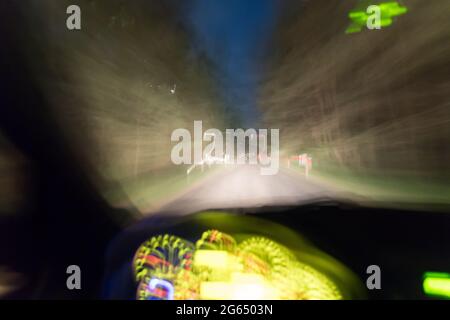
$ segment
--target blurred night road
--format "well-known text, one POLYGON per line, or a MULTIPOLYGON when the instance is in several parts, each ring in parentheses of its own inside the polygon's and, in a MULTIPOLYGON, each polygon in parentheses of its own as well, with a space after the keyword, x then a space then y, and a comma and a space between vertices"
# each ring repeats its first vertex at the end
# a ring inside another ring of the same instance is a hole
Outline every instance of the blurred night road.
POLYGON ((202 210, 218 208, 249 208, 265 206, 270 206, 296 204, 322 198, 333 198, 336 193, 333 191, 310 180, 292 170, 281 168, 278 174, 265 176, 260 174, 260 167, 257 165, 247 165, 245 166, 236 166, 232 168, 227 168, 212 175, 191 188, 174 200, 162 206, 159 210, 163 212, 190 213, 202 210))
POLYGON ((170 1, 152 2, 137 0, 125 6, 122 1, 79 1, 85 11, 82 32, 72 32, 64 25, 65 4, 54 1, 9 3, 2 24, 15 31, 4 42, 7 87, 3 104, 9 106, 0 117, 6 130, 0 134, 0 167, 2 171, 0 211, 12 215, 28 202, 33 179, 28 173, 38 159, 51 175, 58 175, 54 167, 73 163, 98 197, 114 208, 124 208, 145 215, 166 203, 162 209, 190 209, 198 199, 195 209, 275 204, 334 195, 302 178, 293 178, 283 170, 276 177, 260 177, 257 168, 247 167, 226 172, 195 187, 186 182, 186 169, 196 161, 183 162, 185 167, 172 161, 171 156, 175 143, 170 136, 179 129, 192 131, 195 121, 202 121, 203 129, 279 129, 279 154, 288 159, 305 153, 315 160, 311 175, 327 185, 388 204, 413 203, 424 206, 450 203, 450 148, 449 66, 450 6, 438 1, 403 1, 408 12, 395 18, 391 26, 377 30, 364 30, 349 34, 349 14, 365 8, 368 1, 319 0, 315 1, 188 1, 183 5, 170 1), (183 191, 184 197, 172 199, 183 191))
POLYGON ((450 195, 450 1, 436 0, 278 0, 168 1, 78 0, 76 5, 60 0, 0 1, 1 29, 11 31, 3 33, 0 65, 2 81, 0 117, 0 297, 23 289, 18 298, 96 297, 104 271, 103 257, 113 239, 134 224, 149 237, 146 222, 152 227, 173 218, 206 210, 223 209, 244 214, 235 216, 242 220, 256 208, 275 206, 276 220, 322 245, 366 277, 365 268, 373 262, 383 267, 383 293, 389 298, 423 297, 419 281, 425 271, 450 271, 448 216, 450 195), (276 140, 265 138, 266 145, 256 150, 279 154, 281 167, 277 175, 262 176, 259 165, 230 166, 236 155, 220 152, 221 135, 240 129, 280 133, 276 140), (74 263, 83 269, 83 291, 67 291, 65 270, 74 263), (385 9, 378 29, 369 28, 368 5, 385 9), (79 28, 69 28, 73 16, 67 6, 79 6, 79 28), (350 201, 358 204, 359 209, 322 204, 350 201), (213 153, 219 166, 201 171, 199 166, 211 162, 213 153), (305 224, 305 207, 313 207, 309 228, 305 224), (312 159, 308 179, 301 173, 309 163, 312 159), (344 222, 341 212, 352 211, 344 222), (375 210, 367 212, 367 200, 375 210))

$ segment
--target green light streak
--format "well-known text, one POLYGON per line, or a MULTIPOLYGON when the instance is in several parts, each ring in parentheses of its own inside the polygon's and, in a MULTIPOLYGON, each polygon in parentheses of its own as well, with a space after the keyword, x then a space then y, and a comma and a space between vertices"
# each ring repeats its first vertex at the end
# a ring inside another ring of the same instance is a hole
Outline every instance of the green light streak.
POLYGON ((426 295, 433 296, 437 296, 445 298, 450 299, 450 274, 448 273, 427 272, 424 274, 423 289, 426 295))
MULTIPOLYGON (((399 16, 407 13, 408 9, 396 2, 386 2, 378 4, 381 14, 380 26, 383 28, 390 26, 393 22, 393 17, 399 16)), ((370 16, 364 11, 357 10, 351 11, 348 15, 352 22, 352 24, 347 28, 346 33, 349 34, 361 32, 363 28, 367 25, 367 21, 370 16)))

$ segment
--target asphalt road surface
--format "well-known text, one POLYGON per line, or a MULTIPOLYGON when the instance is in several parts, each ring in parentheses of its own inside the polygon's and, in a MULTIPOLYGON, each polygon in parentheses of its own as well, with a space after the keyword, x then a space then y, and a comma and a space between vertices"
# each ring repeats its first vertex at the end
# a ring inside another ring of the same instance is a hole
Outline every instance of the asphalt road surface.
POLYGON ((279 206, 300 203, 322 198, 335 197, 335 192, 306 178, 302 175, 290 169, 280 168, 278 174, 269 176, 260 175, 260 166, 242 165, 230 168, 226 168, 212 174, 200 182, 194 185, 183 193, 173 200, 160 207, 158 211, 185 214, 203 210, 214 209, 239 208, 251 208, 265 206, 279 206))

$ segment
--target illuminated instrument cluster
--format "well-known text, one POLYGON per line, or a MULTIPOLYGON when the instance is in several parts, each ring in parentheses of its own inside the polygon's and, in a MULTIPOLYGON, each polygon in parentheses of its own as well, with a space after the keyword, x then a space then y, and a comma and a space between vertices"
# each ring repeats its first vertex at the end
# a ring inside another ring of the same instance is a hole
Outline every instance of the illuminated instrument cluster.
POLYGON ((267 238, 251 236, 240 242, 236 241, 232 236, 216 230, 210 230, 205 232, 195 244, 173 235, 160 235, 151 238, 140 246, 135 255, 133 265, 136 280, 138 284, 137 299, 142 300, 179 300, 222 299, 226 300, 243 299, 300 299, 304 300, 315 299, 342 299, 342 295, 335 284, 323 274, 312 267, 299 261, 287 248, 267 238))

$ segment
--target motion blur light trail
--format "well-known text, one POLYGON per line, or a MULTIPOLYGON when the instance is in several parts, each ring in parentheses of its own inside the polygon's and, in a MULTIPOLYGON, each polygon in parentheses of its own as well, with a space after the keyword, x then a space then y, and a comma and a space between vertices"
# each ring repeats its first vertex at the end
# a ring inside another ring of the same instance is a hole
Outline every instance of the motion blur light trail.
MULTIPOLYGON (((176 22, 177 7, 165 1, 153 1, 137 0, 124 3, 118 0, 106 1, 81 0, 76 4, 82 8, 82 30, 73 33, 65 29, 64 18, 61 14, 66 12, 66 3, 62 1, 25 1, 17 4, 22 10, 28 23, 23 26, 30 38, 23 45, 34 76, 40 87, 62 132, 52 132, 61 135, 68 146, 75 151, 88 176, 100 192, 112 205, 147 212, 159 201, 187 187, 185 168, 176 168, 170 160, 171 145, 170 136, 175 129, 191 126, 194 120, 201 119, 206 127, 225 128, 225 114, 213 83, 210 78, 207 61, 191 53, 189 33, 176 22)), ((195 180, 197 174, 193 174, 190 180, 195 180)))
POLYGON ((286 299, 317 300, 321 299, 334 300, 343 298, 342 294, 331 280, 311 266, 298 260, 289 249, 265 237, 240 234, 236 235, 237 241, 231 235, 225 234, 217 230, 210 230, 205 232, 195 246, 186 240, 170 235, 152 237, 138 249, 133 263, 137 281, 139 281, 137 298, 142 300, 165 299, 225 299, 229 300, 242 299, 286 299))
POLYGON ((350 34, 344 33, 349 23, 348 13, 357 8, 365 11, 368 5, 382 3, 387 1, 360 1, 318 0, 300 2, 291 1, 286 19, 280 19, 274 41, 274 53, 268 73, 262 84, 261 103, 265 127, 280 127, 280 141, 285 157, 307 153, 314 157, 314 168, 310 174, 318 176, 335 188, 345 187, 348 191, 358 193, 370 199, 381 200, 387 204, 405 205, 409 203, 431 204, 450 204, 450 107, 449 103, 450 79, 448 72, 450 68, 450 1, 397 0, 402 7, 408 8, 408 13, 395 17, 395 22, 390 27, 350 34))

